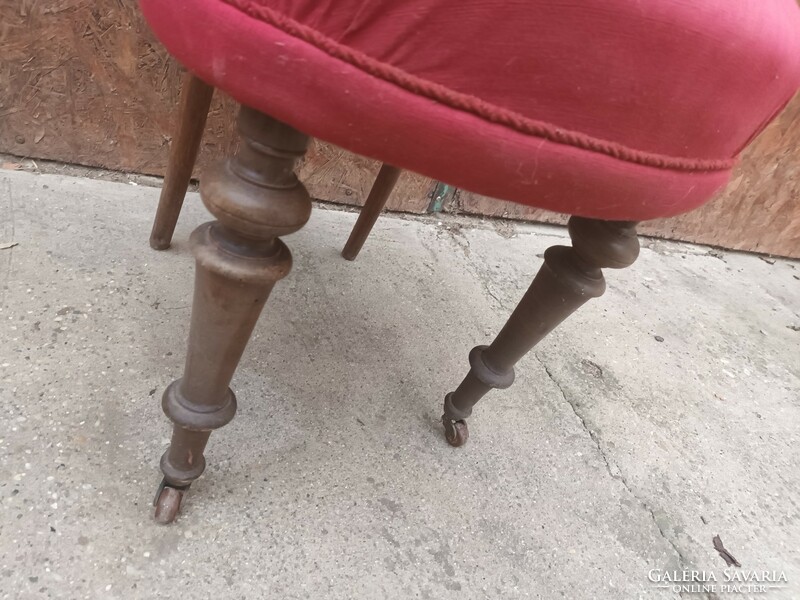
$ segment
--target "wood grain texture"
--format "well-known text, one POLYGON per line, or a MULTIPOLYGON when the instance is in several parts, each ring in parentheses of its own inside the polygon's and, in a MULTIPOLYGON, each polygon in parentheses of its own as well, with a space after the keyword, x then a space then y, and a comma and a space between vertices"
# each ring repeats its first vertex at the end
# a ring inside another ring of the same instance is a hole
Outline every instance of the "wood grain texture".
MULTIPOLYGON (((141 16, 136 0, 0 0, 0 152, 118 170, 163 176, 179 103, 181 69, 154 37, 141 16)), ((356 156, 326 144, 314 144, 300 170, 313 196, 326 200, 355 205, 363 204, 380 163, 356 156)), ((196 171, 235 150, 236 103, 218 91, 213 100, 196 171)), ((433 185, 428 179, 411 174, 403 175, 388 205, 388 209, 424 213, 429 201, 427 196, 433 185)))

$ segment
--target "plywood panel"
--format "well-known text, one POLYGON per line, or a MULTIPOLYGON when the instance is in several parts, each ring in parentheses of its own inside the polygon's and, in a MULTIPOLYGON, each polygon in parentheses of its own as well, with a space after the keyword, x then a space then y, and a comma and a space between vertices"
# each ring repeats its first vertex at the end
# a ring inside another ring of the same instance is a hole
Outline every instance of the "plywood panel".
MULTIPOLYGON (((0 152, 139 173, 163 175, 179 96, 180 69, 155 40, 142 19, 135 0, 0 0, 0 152)), ((782 116, 748 149, 727 190, 707 206, 688 215, 642 225, 642 231, 659 236, 782 255, 800 257, 800 105, 797 98, 782 116)), ((362 204, 379 164, 324 144, 316 144, 301 167, 314 197, 350 204, 362 204)), ((235 102, 218 93, 213 101, 198 168, 233 150, 235 102)), ((488 199, 461 191, 444 208, 455 211, 526 220, 563 222, 563 216, 488 199)), ((388 208, 418 213, 426 210, 433 184, 425 178, 404 173, 388 208)))
MULTIPOLYGON (((0 152, 160 176, 164 173, 179 96, 180 69, 150 33, 134 0, 0 0, 0 152)), ((303 168, 311 193, 321 199, 353 204, 362 204, 379 164, 324 144, 313 147, 303 168)), ((235 102, 218 93, 213 102, 198 164, 199 169, 231 151, 234 145, 235 102)), ((428 206, 427 195, 432 186, 430 180, 410 174, 403 177, 389 205, 391 209, 422 213, 428 206)))
MULTIPOLYGON (((359 206, 363 204, 380 167, 379 162, 356 155, 326 143, 315 142, 304 161, 300 167, 299 174, 314 197, 338 203, 359 206)), ((431 180, 411 172, 403 172, 394 190, 387 203, 387 209, 397 211, 417 213, 426 212, 434 185, 431 180)))
MULTIPOLYGON (((697 210, 677 217, 642 223, 639 229, 643 234, 743 250, 800 258, 800 95, 798 95, 781 114, 754 142, 745 152, 728 186, 709 203, 697 210)), ((521 205, 500 201, 463 191, 458 191, 446 209, 451 211, 549 223, 565 223, 566 216, 521 205)))

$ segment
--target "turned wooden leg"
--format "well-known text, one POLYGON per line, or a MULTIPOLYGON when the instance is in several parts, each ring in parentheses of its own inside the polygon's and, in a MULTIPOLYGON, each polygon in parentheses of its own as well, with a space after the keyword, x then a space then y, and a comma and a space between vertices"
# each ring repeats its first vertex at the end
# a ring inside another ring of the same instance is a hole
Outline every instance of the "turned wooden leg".
POLYGON ((401 173, 401 169, 383 163, 355 225, 341 253, 344 258, 351 261, 355 259, 364 244, 389 197, 401 173))
POLYGON ((605 290, 605 282, 601 268, 622 268, 631 265, 638 256, 639 244, 636 235, 636 223, 603 221, 572 216, 567 224, 573 247, 557 246, 546 249, 544 263, 531 285, 494 341, 488 346, 478 346, 469 353, 470 371, 456 390, 445 396, 443 420, 447 442, 458 447, 467 441, 468 431, 465 419, 470 416, 473 406, 492 388, 508 388, 514 382, 514 364, 559 324, 588 300, 602 295, 605 290))
POLYGON ((188 72, 184 76, 183 80, 177 130, 171 143, 168 165, 150 238, 150 244, 153 249, 163 250, 169 247, 191 177, 202 138, 214 88, 188 72))
POLYGON ((161 461, 164 480, 155 500, 157 521, 167 523, 174 519, 185 489, 201 475, 205 467, 204 450, 211 431, 223 426, 232 419, 236 410, 236 398, 228 386, 256 322, 274 284, 288 273, 291 267, 291 253, 278 236, 291 233, 301 228, 310 217, 311 205, 309 194, 293 173, 294 162, 304 154, 308 141, 307 136, 269 117, 242 106, 238 121, 240 149, 234 158, 204 173, 200 191, 203 202, 218 221, 201 225, 190 237, 196 261, 196 278, 187 356, 183 377, 172 383, 163 394, 163 409, 174 425, 171 443, 161 461))

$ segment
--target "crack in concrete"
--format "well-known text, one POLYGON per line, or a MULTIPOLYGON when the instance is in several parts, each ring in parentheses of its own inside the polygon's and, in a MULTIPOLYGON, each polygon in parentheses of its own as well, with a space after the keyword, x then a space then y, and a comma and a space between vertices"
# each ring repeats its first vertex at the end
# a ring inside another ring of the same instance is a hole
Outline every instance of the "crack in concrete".
POLYGON ((485 292, 492 298, 493 298, 496 302, 502 309, 507 310, 502 300, 496 296, 489 286, 488 282, 481 277, 479 277, 480 280, 485 292))
MULTIPOLYGON (((660 535, 670 546, 678 557, 681 570, 688 570, 688 561, 676 544, 666 533, 659 523, 652 508, 640 497, 632 489, 618 466, 611 461, 605 452, 598 436, 587 424, 583 416, 574 403, 569 398, 564 390, 547 365, 534 351, 532 355, 543 368, 550 379, 558 389, 563 398, 579 421, 593 442, 604 464, 609 475, 620 482, 628 493, 637 501, 650 517, 660 535)), ((707 600, 713 600, 717 598, 716 594, 706 594, 707 600)), ((684 597, 684 593, 680 593, 680 597, 684 597)))
MULTIPOLYGON (((5 218, 0 224, 1 228, 0 233, 2 233, 6 228, 10 230, 10 236, 8 240, 0 239, 0 242, 15 242, 16 234, 15 225, 14 204, 10 180, 5 177, 5 193, 0 198, 1 201, 3 197, 7 198, 8 209, 6 210, 8 227, 6 227, 5 218)), ((6 308, 6 291, 12 275, 12 266, 15 247, 10 247, 3 252, 8 256, 7 261, 0 280, 0 309, 6 308)))
MULTIPOLYGON (((603 461, 609 475, 620 482, 628 493, 645 511, 649 516, 659 534, 670 546, 678 559, 681 570, 688 570, 688 561, 676 544, 661 527, 654 512, 647 503, 634 492, 618 466, 611 461, 605 452, 596 433, 591 430, 576 406, 568 397, 566 393, 549 368, 533 350, 531 354, 544 369, 550 379, 558 389, 565 401, 570 407, 583 428, 589 435, 603 461)), ((481 269, 468 260, 467 264, 469 269, 477 278, 485 293, 495 301, 499 308, 510 313, 512 309, 507 308, 504 302, 491 289, 490 280, 481 269)), ((468 239, 466 248, 449 227, 444 227, 445 231, 449 234, 448 238, 452 244, 463 251, 466 258, 470 257, 468 239)), ((702 596, 707 600, 719 600, 716 593, 707 593, 702 596)), ((678 597, 687 598, 687 593, 680 592, 678 597)), ((439 230, 437 230, 437 238, 441 239, 439 230)), ((697 594, 692 594, 692 598, 698 598, 697 594)), ((463 237, 462 231, 457 232, 463 237)))
MULTIPOLYGON (((467 268, 478 280, 485 293, 493 299, 499 308, 505 310, 510 314, 511 310, 506 306, 504 301, 495 294, 491 288, 491 280, 479 267, 475 266, 474 261, 468 260, 465 263, 467 268)), ((444 230, 448 235, 446 239, 450 241, 454 246, 462 251, 467 259, 469 259, 471 254, 469 241, 464 234, 461 228, 456 229, 448 226, 437 229, 436 233, 437 239, 441 240, 441 231, 444 230)))

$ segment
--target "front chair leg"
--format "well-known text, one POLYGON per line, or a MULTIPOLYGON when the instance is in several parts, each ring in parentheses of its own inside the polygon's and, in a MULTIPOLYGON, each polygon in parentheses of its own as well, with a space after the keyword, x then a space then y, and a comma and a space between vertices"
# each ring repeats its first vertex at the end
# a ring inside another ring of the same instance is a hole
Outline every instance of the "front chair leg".
POLYGON ((454 446, 461 446, 468 440, 466 418, 470 416, 474 405, 492 388, 508 388, 514 381, 514 365, 544 337, 571 314, 591 298, 600 296, 606 291, 602 268, 622 268, 631 265, 639 254, 639 244, 636 235, 636 223, 595 220, 573 216, 567 224, 573 247, 557 246, 546 249, 544 263, 529 288, 496 338, 489 346, 474 347, 469 356, 470 371, 456 390, 445 396, 443 422, 447 441, 454 446))
POLYGON ((183 79, 177 129, 171 145, 166 173, 150 238, 150 244, 153 249, 164 250, 169 247, 191 177, 203 135, 214 88, 187 71, 183 79))
POLYGON ((205 468, 204 450, 211 432, 229 422, 236 412, 236 398, 228 386, 263 307, 275 282, 285 276, 291 268, 291 253, 278 236, 298 231, 309 219, 311 208, 310 196, 293 172, 295 161, 305 153, 308 137, 280 122, 243 106, 237 119, 241 145, 234 158, 206 172, 201 183, 200 193, 205 206, 219 220, 201 226, 192 234, 191 241, 196 261, 196 278, 187 356, 183 377, 172 383, 163 394, 163 409, 174 425, 171 443, 161 460, 164 480, 155 500, 157 522, 168 523, 174 519, 185 491, 205 468))
POLYGON ((372 229, 396 184, 402 170, 396 167, 383 163, 362 209, 341 254, 346 259, 351 261, 356 258, 372 229))

